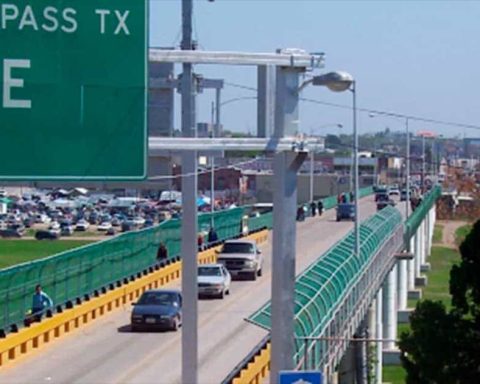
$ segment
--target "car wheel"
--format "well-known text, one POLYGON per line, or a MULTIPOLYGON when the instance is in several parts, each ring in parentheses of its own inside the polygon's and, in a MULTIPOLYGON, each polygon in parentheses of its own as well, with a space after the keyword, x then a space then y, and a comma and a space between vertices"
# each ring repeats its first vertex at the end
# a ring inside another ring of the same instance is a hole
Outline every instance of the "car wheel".
POLYGON ((227 289, 225 293, 226 295, 230 295, 230 289, 227 289))
POLYGON ((224 297, 224 293, 226 292, 222 290, 219 294, 218 297, 219 299, 223 299, 224 297))
POLYGON ((263 272, 264 271, 260 268, 257 272, 257 276, 260 277, 262 276, 263 272))
POLYGON ((251 280, 255 281, 257 279, 257 275, 256 271, 255 271, 251 273, 251 280))
POLYGON ((336 221, 339 222, 340 220, 339 216, 338 218, 337 216, 336 221))

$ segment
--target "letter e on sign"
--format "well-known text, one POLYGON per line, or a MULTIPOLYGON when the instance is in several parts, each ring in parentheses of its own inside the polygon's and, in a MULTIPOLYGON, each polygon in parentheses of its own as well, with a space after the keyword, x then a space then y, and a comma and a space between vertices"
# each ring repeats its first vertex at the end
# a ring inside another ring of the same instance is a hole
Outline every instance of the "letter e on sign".
POLYGON ((30 60, 12 59, 4 59, 3 64, 3 108, 22 108, 31 109, 31 100, 12 99, 11 92, 12 88, 23 88, 24 80, 20 78, 12 78, 12 68, 19 68, 30 69, 30 60))

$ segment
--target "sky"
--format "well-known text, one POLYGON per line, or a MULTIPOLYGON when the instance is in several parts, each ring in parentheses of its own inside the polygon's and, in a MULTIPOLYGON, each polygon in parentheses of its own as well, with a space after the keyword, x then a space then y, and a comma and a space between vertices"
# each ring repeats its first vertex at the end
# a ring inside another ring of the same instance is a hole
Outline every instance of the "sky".
MULTIPOLYGON (((438 124, 410 121, 411 132, 427 130, 449 137, 457 136, 480 137, 479 107, 480 61, 480 1, 379 1, 263 0, 195 0, 194 5, 194 37, 202 50, 218 51, 273 52, 278 48, 300 48, 310 52, 326 52, 325 68, 317 70, 317 74, 338 70, 348 71, 356 78, 358 107, 424 117, 439 120, 478 125, 479 129, 467 129, 438 124)), ((150 46, 178 46, 181 39, 181 0, 150 0, 150 46)), ((302 101, 300 105, 300 130, 306 133, 351 133, 352 111, 302 101), (343 124, 343 129, 336 128, 335 124, 343 124)), ((222 109, 222 122, 226 130, 256 133, 256 102, 253 98, 226 104, 222 109)), ((232 67, 212 65, 197 65, 194 71, 210 78, 224 78, 227 83, 256 87, 256 69, 252 67, 232 67)), ((404 121, 379 116, 370 117, 368 113, 359 113, 358 119, 359 133, 375 132, 388 127, 392 130, 404 130, 404 121)), ((350 93, 332 93, 325 88, 309 86, 303 92, 302 97, 349 106, 352 102, 350 93)), ((214 90, 208 90, 199 95, 197 121, 210 121, 211 104, 214 99, 214 90)), ((226 84, 222 97, 223 102, 238 97, 256 96, 254 92, 226 84)), ((174 126, 180 127, 178 114, 174 126)))

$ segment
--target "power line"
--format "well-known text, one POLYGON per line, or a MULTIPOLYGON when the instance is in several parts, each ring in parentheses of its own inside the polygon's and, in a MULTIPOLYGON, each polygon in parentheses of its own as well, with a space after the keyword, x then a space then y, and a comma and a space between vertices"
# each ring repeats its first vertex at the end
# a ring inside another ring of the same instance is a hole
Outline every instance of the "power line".
MULTIPOLYGON (((397 112, 366 108, 357 108, 358 111, 373 114, 406 119, 433 124, 437 124, 456 127, 480 130, 480 126, 478 125, 463 123, 449 121, 413 115, 405 114, 397 112)), ((351 110, 353 106, 314 99, 301 97, 300 100, 317 104, 337 108, 351 110)), ((248 86, 236 83, 225 82, 225 84, 235 88, 238 88, 251 91, 257 91, 257 87, 248 86)))

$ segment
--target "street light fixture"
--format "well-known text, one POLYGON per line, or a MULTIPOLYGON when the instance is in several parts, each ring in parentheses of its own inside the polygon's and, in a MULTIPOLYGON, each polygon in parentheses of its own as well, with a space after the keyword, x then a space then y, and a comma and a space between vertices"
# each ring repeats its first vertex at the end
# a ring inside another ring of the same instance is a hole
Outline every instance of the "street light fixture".
POLYGON ((354 195, 355 217, 354 237, 355 239, 355 255, 360 258, 360 243, 359 220, 359 203, 358 205, 359 190, 358 152, 357 116, 356 99, 356 83, 352 75, 346 72, 337 71, 335 72, 331 72, 318 76, 314 76, 311 80, 312 84, 316 86, 324 86, 334 92, 338 92, 351 91, 353 99, 353 115, 354 155, 354 195))

